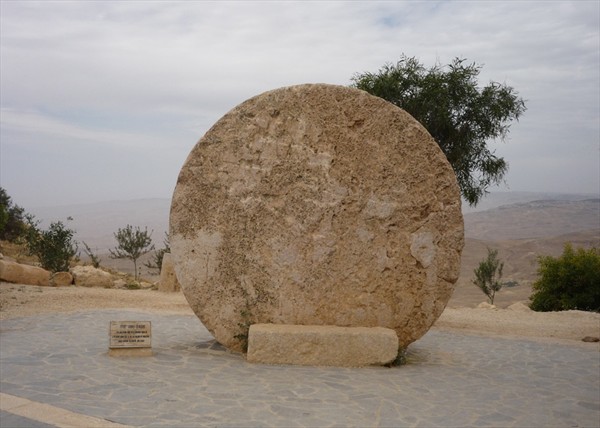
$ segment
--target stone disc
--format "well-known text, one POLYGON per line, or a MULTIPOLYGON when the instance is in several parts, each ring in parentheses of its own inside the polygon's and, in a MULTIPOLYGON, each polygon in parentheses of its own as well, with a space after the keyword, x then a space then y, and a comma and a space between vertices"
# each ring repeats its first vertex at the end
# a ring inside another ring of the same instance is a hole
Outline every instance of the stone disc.
POLYGON ((243 350, 249 325, 257 323, 383 327, 396 329, 401 348, 420 338, 441 314, 451 295, 458 276, 464 237, 460 195, 454 172, 437 144, 423 127, 406 112, 385 101, 357 89, 323 84, 306 84, 269 91, 243 102, 220 119, 193 148, 180 172, 173 197, 170 218, 170 240, 177 276, 187 299, 197 316, 219 342, 233 350, 243 350))

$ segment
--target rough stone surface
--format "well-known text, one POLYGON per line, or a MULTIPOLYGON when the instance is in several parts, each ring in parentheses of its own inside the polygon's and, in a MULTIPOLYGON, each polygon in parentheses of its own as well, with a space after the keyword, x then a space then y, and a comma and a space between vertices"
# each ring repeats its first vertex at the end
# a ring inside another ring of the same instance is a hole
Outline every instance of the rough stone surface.
POLYGON ((158 290, 165 292, 178 292, 181 288, 176 276, 172 256, 170 253, 165 253, 163 256, 161 268, 160 277, 158 285, 158 290))
POLYGON ((52 286, 67 286, 73 284, 73 276, 68 272, 57 272, 52 275, 52 276, 50 281, 52 286))
POLYGON ((458 275, 464 236, 459 190, 454 173, 441 150, 424 128, 406 112, 383 100, 356 89, 322 84, 289 87, 267 92, 242 103, 219 120, 194 147, 181 170, 173 197, 170 218, 170 238, 177 276, 193 310, 220 343, 240 351, 249 325, 259 323, 380 327, 395 328, 402 348, 421 337, 441 314, 452 293, 458 275))
POLYGON ((89 266, 74 266, 70 271, 73 276, 75 285, 87 287, 101 287, 108 288, 113 286, 113 278, 111 274, 100 269, 89 266))
POLYGON ((249 330, 247 361, 255 363, 307 365, 313 365, 347 367, 359 367, 373 365, 385 365, 396 359, 398 352, 398 339, 394 330, 380 327, 348 327, 262 324, 253 324, 249 330))
POLYGON ((43 268, 18 263, 5 260, 0 260, 0 281, 30 285, 49 286, 51 273, 43 268))

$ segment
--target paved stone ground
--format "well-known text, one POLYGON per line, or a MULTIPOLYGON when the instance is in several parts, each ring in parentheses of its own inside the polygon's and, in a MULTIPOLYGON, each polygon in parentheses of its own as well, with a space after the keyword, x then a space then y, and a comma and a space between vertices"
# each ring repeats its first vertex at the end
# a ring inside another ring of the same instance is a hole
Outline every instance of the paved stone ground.
MULTIPOLYGON (((597 346, 564 345, 432 331, 410 347, 407 365, 392 368, 372 367, 361 369, 254 365, 246 362, 242 356, 221 349, 195 316, 163 315, 121 310, 101 310, 66 314, 55 314, 1 321, 0 334, 0 392, 125 425, 155 427, 219 426, 238 427, 326 427, 407 426, 424 427, 449 426, 500 427, 600 427, 600 356, 597 346), (108 327, 111 320, 152 320, 154 357, 108 357, 108 327)), ((10 426, 14 415, 1 411, 0 427, 10 426)))

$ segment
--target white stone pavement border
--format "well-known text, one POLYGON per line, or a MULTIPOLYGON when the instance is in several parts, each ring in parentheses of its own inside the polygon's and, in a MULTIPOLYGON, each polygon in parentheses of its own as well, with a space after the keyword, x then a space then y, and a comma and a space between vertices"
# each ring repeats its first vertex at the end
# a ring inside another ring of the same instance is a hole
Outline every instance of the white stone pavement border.
POLYGON ((127 428, 128 426, 98 418, 76 413, 43 403, 36 402, 23 398, 0 392, 0 410, 15 414, 23 417, 55 426, 59 428, 127 428))

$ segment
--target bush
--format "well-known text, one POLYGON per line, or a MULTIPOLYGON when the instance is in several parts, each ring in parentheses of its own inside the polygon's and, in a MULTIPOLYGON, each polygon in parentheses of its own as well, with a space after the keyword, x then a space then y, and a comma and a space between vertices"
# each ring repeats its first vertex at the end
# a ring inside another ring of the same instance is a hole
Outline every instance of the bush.
POLYGON ((24 236, 27 230, 26 216, 24 209, 12 203, 11 198, 7 193, 6 190, 0 187, 0 239, 12 242, 24 236))
POLYGON ((68 271, 70 262, 77 253, 77 245, 73 238, 75 232, 67 227, 60 221, 51 223, 49 229, 44 231, 38 229, 38 223, 33 221, 33 217, 28 218, 29 225, 26 236, 26 243, 30 254, 37 256, 42 267, 52 272, 68 271))
POLYGON ((555 311, 575 309, 589 311, 600 311, 600 251, 596 247, 588 250, 581 248, 574 250, 571 244, 566 244, 562 255, 557 258, 550 256, 542 256, 538 258, 538 274, 539 278, 533 285, 533 293, 530 298, 532 302, 530 308, 536 311, 555 311))

